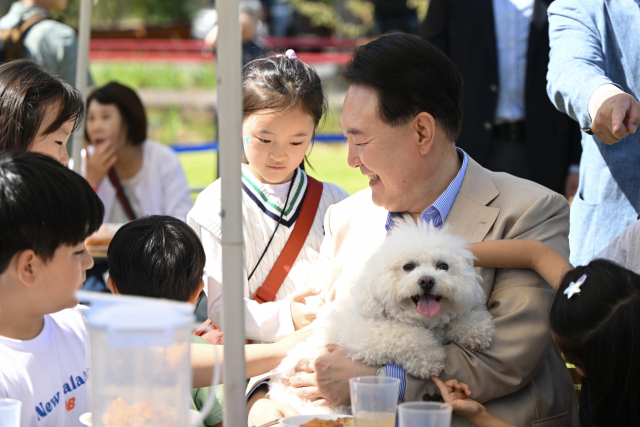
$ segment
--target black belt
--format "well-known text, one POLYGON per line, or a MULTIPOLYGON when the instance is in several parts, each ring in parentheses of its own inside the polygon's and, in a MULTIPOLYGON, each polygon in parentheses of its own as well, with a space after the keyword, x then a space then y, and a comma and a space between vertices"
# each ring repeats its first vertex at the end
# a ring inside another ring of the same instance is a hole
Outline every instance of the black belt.
POLYGON ((492 133, 494 140, 507 140, 519 142, 525 142, 525 120, 520 121, 498 124, 493 126, 492 133))

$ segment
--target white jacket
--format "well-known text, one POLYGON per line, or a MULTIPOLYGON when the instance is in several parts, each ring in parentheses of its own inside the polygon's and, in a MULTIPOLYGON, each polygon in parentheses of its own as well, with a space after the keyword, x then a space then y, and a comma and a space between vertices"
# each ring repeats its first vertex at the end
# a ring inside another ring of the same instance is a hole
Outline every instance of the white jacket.
MULTIPOLYGON (((140 207, 140 212, 136 212, 136 216, 151 215, 169 215, 185 221, 187 214, 193 205, 190 195, 187 179, 177 156, 169 147, 147 138, 142 144, 143 154, 142 166, 138 174, 141 174, 140 179, 135 191, 135 196, 140 207)), ((112 222, 110 218, 114 203, 119 203, 116 190, 107 176, 98 185, 98 195, 104 204, 105 210, 104 223, 112 222)))

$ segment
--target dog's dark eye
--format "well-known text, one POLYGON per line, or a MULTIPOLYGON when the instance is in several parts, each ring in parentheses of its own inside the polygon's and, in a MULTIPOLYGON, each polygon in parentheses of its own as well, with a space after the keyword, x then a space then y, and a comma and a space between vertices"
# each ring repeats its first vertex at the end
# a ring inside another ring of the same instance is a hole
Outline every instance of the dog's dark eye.
POLYGON ((448 271, 449 267, 448 264, 441 262, 442 263, 438 263, 436 267, 439 271, 440 270, 448 271))
POLYGON ((403 266, 403 270, 407 272, 413 271, 415 269, 415 265, 410 263, 403 266))

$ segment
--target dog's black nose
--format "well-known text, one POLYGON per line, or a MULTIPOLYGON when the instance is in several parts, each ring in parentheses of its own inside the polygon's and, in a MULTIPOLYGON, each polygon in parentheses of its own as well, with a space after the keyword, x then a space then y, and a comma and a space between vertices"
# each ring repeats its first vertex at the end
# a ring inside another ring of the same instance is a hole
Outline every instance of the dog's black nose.
POLYGON ((419 279, 418 283, 421 288, 426 291, 430 291, 433 287, 435 284, 435 280, 433 277, 427 276, 423 276, 419 279))

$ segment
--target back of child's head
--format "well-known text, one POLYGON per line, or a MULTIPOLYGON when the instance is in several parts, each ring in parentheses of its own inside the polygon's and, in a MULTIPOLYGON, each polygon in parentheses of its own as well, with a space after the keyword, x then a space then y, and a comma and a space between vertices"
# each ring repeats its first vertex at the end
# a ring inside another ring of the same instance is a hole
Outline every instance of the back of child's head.
MULTIPOLYGON (((134 145, 141 145, 147 138, 147 119, 145 110, 141 100, 134 90, 129 87, 116 82, 111 82, 103 86, 96 89, 87 97, 87 108, 93 100, 103 105, 114 104, 118 109, 122 118, 122 123, 126 125, 128 141, 134 145)), ((88 141, 89 139, 85 129, 85 137, 88 141)))
POLYGON ((555 340, 566 359, 584 371, 591 396, 591 404, 595 425, 600 427, 618 425, 640 425, 640 408, 637 404, 640 394, 637 390, 640 383, 640 291, 640 276, 610 261, 598 259, 567 273, 554 300, 550 314, 550 324, 555 340), (564 291, 573 283, 579 282, 584 274, 587 278, 580 287, 580 292, 568 298, 564 291))
POLYGON ((11 151, 0 154, 0 275, 5 271, 14 255, 24 250, 31 249, 38 256, 47 261, 52 258, 57 248, 63 245, 76 245, 98 229, 102 222, 104 214, 103 204, 86 180, 48 156, 39 153, 11 151))
POLYGON ((117 231, 108 248, 108 256, 109 274, 120 294, 170 299, 186 302, 194 295, 202 278, 205 264, 205 254, 201 243, 194 231, 184 222, 169 216, 152 215, 128 222, 117 231))
POLYGON ((47 111, 55 108, 59 109, 57 117, 45 130, 45 134, 52 134, 65 123, 71 120, 75 120, 74 131, 82 121, 84 114, 84 102, 81 93, 72 86, 60 78, 52 74, 41 66, 30 60, 22 59, 6 63, 0 66, 0 152, 11 150, 26 151, 35 138, 47 111))
POLYGON ((320 78, 314 68, 298 59, 281 56, 271 56, 256 59, 246 64, 243 71, 243 113, 244 119, 255 113, 277 111, 285 111, 295 108, 300 108, 312 117, 317 127, 326 109, 326 103, 320 78))

